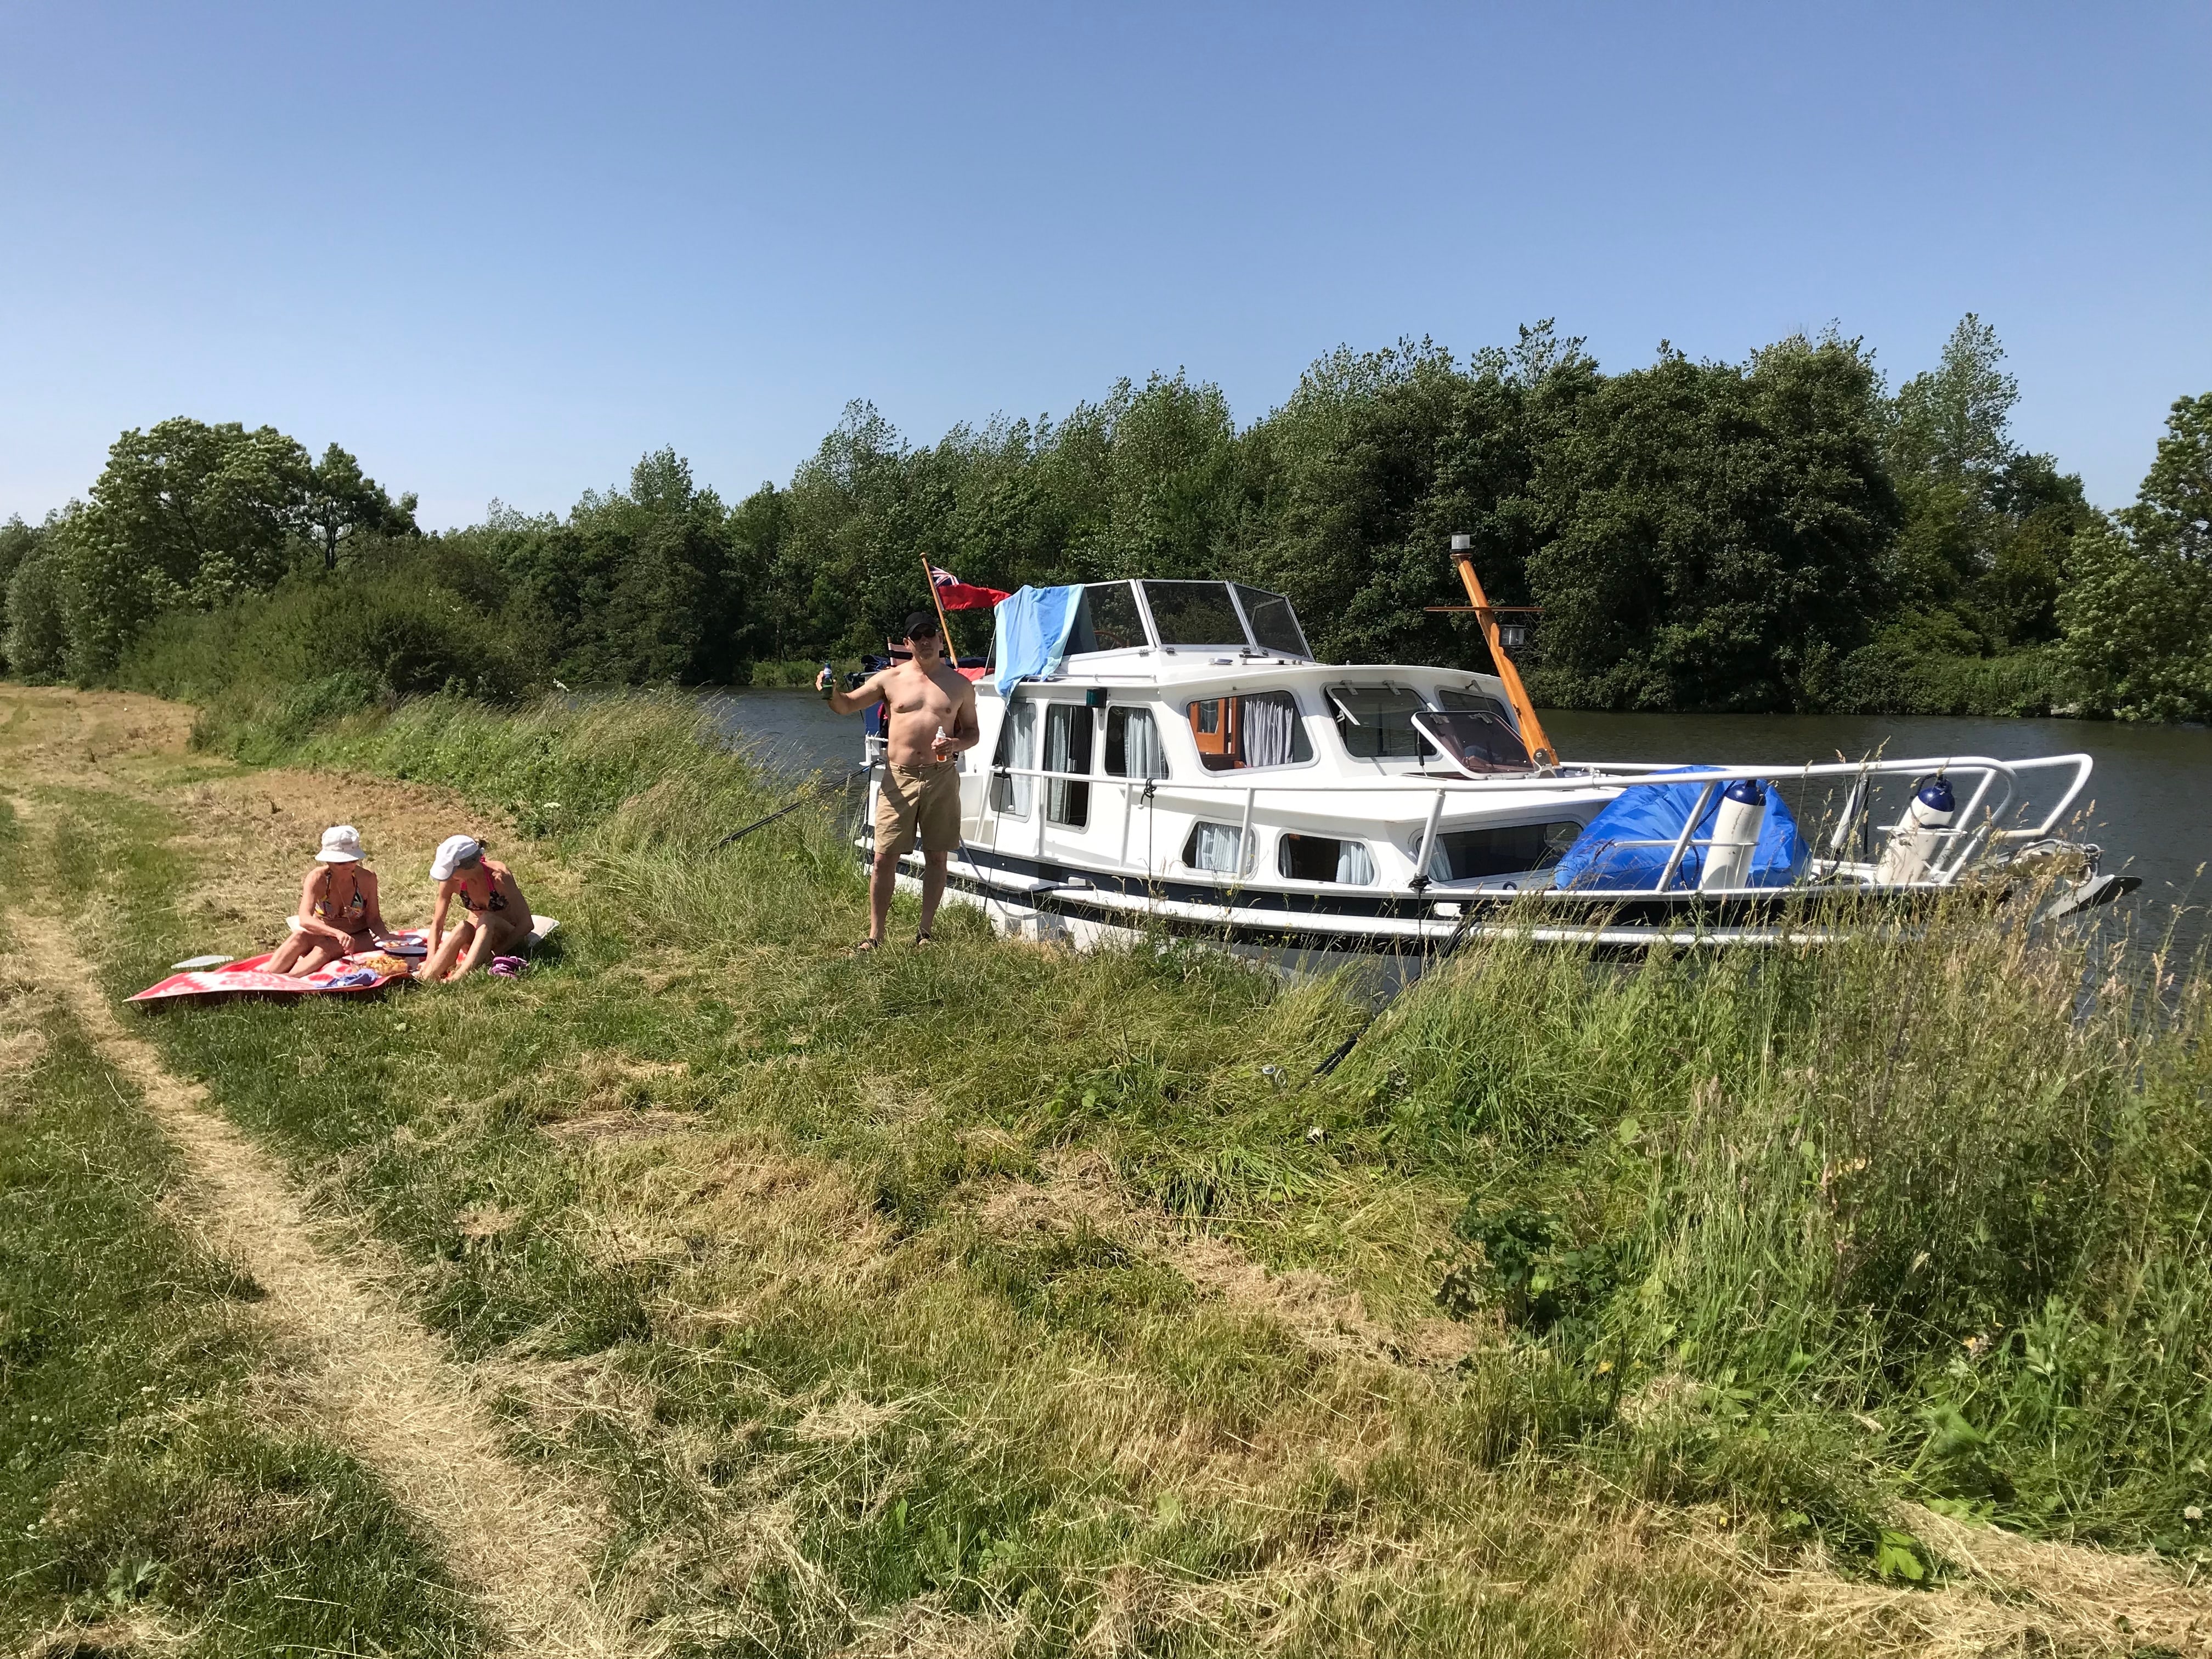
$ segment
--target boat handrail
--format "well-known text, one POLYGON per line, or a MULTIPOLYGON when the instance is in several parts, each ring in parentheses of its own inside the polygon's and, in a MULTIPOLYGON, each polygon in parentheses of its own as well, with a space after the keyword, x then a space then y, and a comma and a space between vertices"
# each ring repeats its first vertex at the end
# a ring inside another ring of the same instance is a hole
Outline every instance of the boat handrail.
MULTIPOLYGON (((1443 800, 1452 795, 1541 794, 1696 783, 1706 786, 1703 799, 1735 780, 1766 781, 1969 775, 1976 777, 1975 787, 1948 827, 1918 826, 1953 853, 1948 862, 1929 861, 1930 872, 1940 884, 1954 881, 1984 841, 2032 841, 2046 837, 2083 791, 2094 766, 2093 756, 2078 753, 2007 761, 1980 756, 1945 756, 1831 763, 1808 763, 1784 769, 1764 764, 1690 768, 1643 762, 1579 763, 1552 775, 1508 775, 1486 779, 1410 776, 1316 780, 1308 769, 1270 778, 1151 779, 991 764, 988 775, 1145 788, 1148 796, 1231 795, 1243 797, 1243 818, 1247 823, 1256 795, 1314 793, 1320 787, 1339 794, 1373 793, 1434 796, 1422 841, 1432 844, 1443 800), (2074 774, 2056 804, 2033 824, 1997 829, 1996 821, 2021 793, 2021 774, 2070 767, 2074 774)), ((1670 847, 1670 874, 1690 847, 1707 842, 1685 836, 1649 844, 1670 847)), ((1909 827, 1902 818, 1888 832, 1909 827)))

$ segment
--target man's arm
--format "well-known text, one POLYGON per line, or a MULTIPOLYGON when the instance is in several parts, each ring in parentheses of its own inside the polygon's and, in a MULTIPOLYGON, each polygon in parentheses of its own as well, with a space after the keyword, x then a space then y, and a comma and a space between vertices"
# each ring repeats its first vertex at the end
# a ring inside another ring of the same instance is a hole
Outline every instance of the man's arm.
MULTIPOLYGON (((854 692, 848 694, 835 686, 833 678, 830 686, 829 706, 834 714, 849 715, 860 713, 884 697, 881 682, 885 670, 872 677, 854 692)), ((823 689, 825 676, 817 673, 817 689, 823 689)))

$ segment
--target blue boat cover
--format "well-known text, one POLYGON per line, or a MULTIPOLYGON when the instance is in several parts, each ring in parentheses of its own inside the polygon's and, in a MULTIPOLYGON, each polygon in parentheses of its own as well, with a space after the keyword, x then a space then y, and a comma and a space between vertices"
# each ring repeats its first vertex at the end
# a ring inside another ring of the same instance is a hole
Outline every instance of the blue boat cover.
POLYGON ((1037 587, 1024 586, 994 607, 996 630, 994 684, 1003 695, 1023 678, 1049 675, 1060 672, 1081 599, 1081 588, 1073 586, 1037 587))
MULTIPOLYGON (((1594 818, 1555 866, 1554 887, 1599 891, 1655 889, 1664 869, 1673 844, 1706 786, 1700 781, 1627 788, 1594 818), (1660 845, 1624 846, 1621 842, 1655 842, 1660 845)), ((1765 810, 1753 857, 1749 884, 1755 887, 1785 887, 1799 878, 1809 860, 1809 850, 1778 791, 1771 782, 1765 784, 1765 810)), ((1696 888, 1705 849, 1689 847, 1673 884, 1677 888, 1696 888)), ((1692 839, 1714 835, 1722 791, 1716 789, 1692 839)))

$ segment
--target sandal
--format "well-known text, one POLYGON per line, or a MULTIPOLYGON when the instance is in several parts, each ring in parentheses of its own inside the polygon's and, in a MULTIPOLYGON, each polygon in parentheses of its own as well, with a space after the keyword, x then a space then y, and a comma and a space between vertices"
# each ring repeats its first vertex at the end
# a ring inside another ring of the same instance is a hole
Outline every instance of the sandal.
POLYGON ((918 948, 928 947, 933 945, 933 934, 927 931, 919 931, 915 938, 915 945, 918 948))
POLYGON ((854 947, 854 954, 860 955, 875 952, 880 949, 882 942, 873 938, 865 939, 854 947))

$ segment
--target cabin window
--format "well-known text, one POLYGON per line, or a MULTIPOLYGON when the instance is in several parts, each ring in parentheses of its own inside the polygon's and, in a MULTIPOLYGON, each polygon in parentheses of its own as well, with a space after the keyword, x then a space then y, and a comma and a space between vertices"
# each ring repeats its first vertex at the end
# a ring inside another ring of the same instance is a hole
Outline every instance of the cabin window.
POLYGON ((1263 649, 1283 654, 1310 659, 1312 654, 1289 600, 1283 596, 1240 585, 1235 590, 1244 611, 1254 642, 1263 649))
MULTIPOLYGON (((1091 710, 1083 704, 1054 702, 1045 705, 1043 770, 1087 777, 1091 771, 1094 721, 1091 710)), ((1088 782, 1047 780, 1046 813, 1048 822, 1078 828, 1086 826, 1090 793, 1088 782)))
POLYGON ((1425 700, 1410 690, 1385 685, 1347 686, 1333 687, 1328 692, 1338 730, 1348 754, 1360 759, 1423 758, 1435 752, 1412 725, 1413 714, 1427 708, 1425 700))
POLYGON ((1371 884, 1376 878, 1373 862, 1367 848, 1361 842, 1285 832, 1279 842, 1278 866, 1279 873, 1289 879, 1359 885, 1371 884))
POLYGON ((1187 714, 1201 761, 1209 771, 1302 764, 1312 759, 1312 749, 1294 696, 1285 690, 1193 701, 1187 714))
MULTIPOLYGON (((1024 697, 1009 703, 1003 720, 993 763, 995 767, 1024 769, 1033 767, 1037 704, 1024 697)), ((992 810, 1007 817, 1027 818, 1030 811, 1034 779, 1029 776, 994 775, 991 787, 992 810)))
POLYGON ((1131 583, 1124 582, 1091 584, 1083 588, 1068 640, 1067 653, 1073 654, 1147 646, 1148 641, 1131 583))
POLYGON ((1111 707, 1108 711, 1103 770, 1112 776, 1165 780, 1170 774, 1158 727, 1149 709, 1111 707))
POLYGON ((1194 869, 1217 874, 1239 876, 1250 873, 1252 860, 1244 846, 1244 833, 1239 825, 1200 822, 1192 829, 1183 848, 1183 863, 1194 869))
POLYGON ((1581 834, 1583 825, 1573 820, 1439 833, 1431 849, 1428 873, 1431 880, 1442 882, 1474 880, 1553 868, 1581 834))

